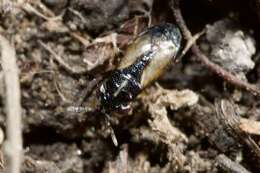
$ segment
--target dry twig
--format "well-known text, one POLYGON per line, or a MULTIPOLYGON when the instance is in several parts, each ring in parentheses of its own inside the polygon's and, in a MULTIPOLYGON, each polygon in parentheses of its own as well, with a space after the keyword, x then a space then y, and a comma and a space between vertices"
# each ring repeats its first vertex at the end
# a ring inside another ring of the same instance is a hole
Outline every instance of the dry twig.
POLYGON ((1 56, 2 58, 2 66, 4 74, 4 78, 6 93, 6 103, 7 125, 7 140, 5 143, 5 152, 8 157, 8 164, 7 171, 13 173, 20 173, 20 167, 22 156, 22 138, 21 115, 21 101, 20 97, 21 97, 19 80, 18 69, 16 62, 15 50, 4 37, 0 35, 1 56))
POLYGON ((223 169, 225 171, 235 173, 251 173, 243 167, 243 166, 238 163, 235 162, 231 160, 226 156, 224 154, 220 154, 222 155, 217 156, 216 161, 217 165, 223 169))
POLYGON ((248 147, 252 149, 252 150, 259 159, 260 157, 260 148, 252 138, 245 132, 241 130, 240 125, 240 118, 237 112, 234 107, 233 103, 228 101, 229 100, 221 100, 220 102, 216 102, 215 104, 217 116, 221 123, 222 124, 223 124, 226 129, 232 136, 237 137, 245 143, 248 147))
POLYGON ((86 69, 84 68, 78 69, 78 66, 77 68, 73 67, 72 67, 67 63, 65 62, 61 56, 60 56, 55 52, 48 46, 46 44, 39 40, 40 41, 38 41, 41 46, 50 53, 55 60, 66 70, 70 73, 73 74, 83 74, 88 72, 88 71, 87 67, 86 69))
MULTIPOLYGON (((48 22, 56 22, 56 24, 60 21, 62 21, 63 14, 59 15, 60 16, 55 16, 53 12, 47 8, 44 4, 40 3, 38 4, 37 2, 37 6, 41 8, 48 13, 49 16, 46 15, 39 11, 30 4, 28 3, 27 3, 22 6, 22 9, 26 11, 32 13, 41 18, 47 21, 48 22)), ((60 28, 65 28, 66 31, 67 29, 71 37, 77 40, 83 44, 84 46, 88 47, 89 45, 89 39, 86 39, 83 37, 78 33, 71 31, 69 31, 69 29, 66 25, 61 22, 60 23, 60 28)), ((48 27, 47 29, 49 29, 48 27)))
POLYGON ((249 134, 256 135, 260 135, 260 122, 258 121, 256 121, 244 118, 241 118, 240 121, 240 126, 241 130, 242 130, 247 133, 249 134))
MULTIPOLYGON (((260 96, 260 89, 254 85, 248 83, 240 80, 232 74, 224 69, 218 65, 210 61, 200 50, 197 44, 195 42, 192 46, 192 51, 201 62, 208 68, 212 71, 220 76, 225 80, 234 85, 240 88, 242 88, 251 92, 255 95, 260 96)), ((177 23, 179 26, 183 34, 185 39, 189 42, 189 40, 193 40, 193 39, 192 35, 187 26, 184 20, 179 6, 180 0, 171 0, 170 3, 170 5, 171 7, 177 23)))

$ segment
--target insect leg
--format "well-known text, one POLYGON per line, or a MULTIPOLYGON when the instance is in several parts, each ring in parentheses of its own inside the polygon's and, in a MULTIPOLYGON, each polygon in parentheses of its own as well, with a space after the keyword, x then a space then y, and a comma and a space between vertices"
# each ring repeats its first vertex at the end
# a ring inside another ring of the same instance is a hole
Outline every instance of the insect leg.
POLYGON ((118 142, 114 131, 110 122, 111 118, 110 117, 107 113, 103 113, 105 114, 105 121, 106 125, 110 132, 111 138, 115 146, 118 146, 118 142))

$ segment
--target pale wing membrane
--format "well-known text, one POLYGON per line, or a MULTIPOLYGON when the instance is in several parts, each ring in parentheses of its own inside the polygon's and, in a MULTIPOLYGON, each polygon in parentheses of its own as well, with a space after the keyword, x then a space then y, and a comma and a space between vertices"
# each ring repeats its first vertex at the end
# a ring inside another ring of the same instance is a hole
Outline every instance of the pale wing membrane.
POLYGON ((151 40, 149 35, 148 34, 144 34, 142 37, 138 37, 128 48, 125 55, 122 59, 120 63, 119 64, 118 69, 123 69, 127 67, 128 67, 136 62, 137 58, 143 55, 143 54, 151 49, 151 40))
POLYGON ((177 49, 173 43, 171 42, 166 43, 168 44, 163 45, 159 45, 159 50, 158 48, 157 52, 151 59, 148 66, 144 70, 142 75, 140 85, 141 83, 141 88, 145 88, 148 85, 153 81, 157 79, 165 70, 167 66, 170 62, 174 56, 176 56, 177 49))

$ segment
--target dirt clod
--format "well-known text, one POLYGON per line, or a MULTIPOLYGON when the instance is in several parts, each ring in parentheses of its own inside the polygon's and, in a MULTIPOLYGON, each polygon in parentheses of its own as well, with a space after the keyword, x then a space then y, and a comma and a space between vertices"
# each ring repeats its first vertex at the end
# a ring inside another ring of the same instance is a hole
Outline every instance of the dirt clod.
POLYGON ((231 172, 260 173, 260 139, 259 134, 260 109, 259 95, 260 79, 259 26, 259 2, 242 0, 230 1, 196 0, 198 1, 178 0, 79 0, 74 1, 62 0, 23 0, 0 3, 0 33, 8 45, 8 50, 14 50, 16 60, 12 63, 18 67, 15 79, 6 77, 12 70, 5 69, 2 58, 10 58, 12 51, 7 51, 1 46, 4 42, 0 41, 0 98, 0 172, 5 172, 11 167, 9 156, 14 161, 23 154, 20 172, 25 173, 142 173, 193 173, 206 172, 215 173, 224 171, 231 172), (107 79, 123 57, 128 45, 142 32, 148 27, 166 22, 175 24, 183 31, 182 50, 187 42, 191 43, 187 52, 175 62, 171 62, 161 77, 142 91, 131 103, 129 110, 124 112, 112 111, 105 116, 100 104, 100 84, 107 79), (18 113, 22 121, 11 121, 9 112, 18 107, 7 107, 15 102, 14 98, 8 97, 7 90, 9 95, 15 94, 21 97, 21 109, 18 113), (20 131, 23 145, 22 152, 15 153, 8 141, 17 133, 8 133, 14 129, 20 131), (16 91, 9 92, 15 81, 20 83, 20 94, 16 91), (111 127, 119 144, 116 148, 111 139, 111 127), (8 88, 4 81, 9 81, 8 88))

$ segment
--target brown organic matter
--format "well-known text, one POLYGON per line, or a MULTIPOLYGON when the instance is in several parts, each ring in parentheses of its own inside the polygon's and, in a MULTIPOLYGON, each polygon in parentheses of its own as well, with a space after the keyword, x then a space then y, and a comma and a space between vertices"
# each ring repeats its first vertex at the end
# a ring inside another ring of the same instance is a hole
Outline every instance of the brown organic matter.
POLYGON ((139 0, 79 0, 75 1, 61 0, 21 0, 17 1, 0 1, 0 57, 1 61, 0 76, 0 95, 1 99, 0 110, 0 172, 11 170, 15 172, 52 173, 151 173, 160 172, 164 173, 233 172, 260 173, 260 135, 259 131, 260 115, 260 55, 259 50, 260 36, 258 32, 260 27, 259 0, 233 0, 229 1, 219 0, 139 0), (132 103, 128 112, 110 112, 109 119, 118 142, 118 147, 113 144, 107 122, 100 111, 99 86, 117 67, 125 53, 128 45, 143 31, 148 27, 166 22, 173 23, 179 27, 183 36, 181 49, 176 62, 169 63, 168 67, 159 79, 144 89, 132 103))

